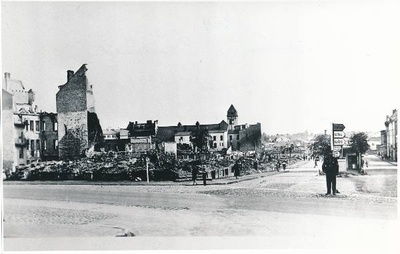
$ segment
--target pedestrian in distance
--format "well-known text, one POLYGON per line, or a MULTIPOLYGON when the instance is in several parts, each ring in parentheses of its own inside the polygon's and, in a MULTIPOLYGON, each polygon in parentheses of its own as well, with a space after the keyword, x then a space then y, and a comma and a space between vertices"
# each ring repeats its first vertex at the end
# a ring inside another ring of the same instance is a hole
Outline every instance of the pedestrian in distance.
POLYGON ((258 162, 257 158, 256 158, 253 165, 255 170, 258 170, 258 162))
POLYGON ((284 171, 285 169, 286 171, 286 161, 283 161, 282 166, 284 171))
POLYGON ((237 180, 240 175, 241 164, 240 160, 237 160, 234 165, 233 167, 234 175, 236 178, 237 180))
POLYGON ((319 158, 317 155, 315 158, 315 163, 314 168, 318 167, 318 164, 319 158))
POLYGON ((330 195, 331 193, 336 196, 336 193, 340 193, 336 190, 336 176, 339 172, 339 168, 337 158, 333 157, 332 152, 329 147, 329 149, 325 156, 324 157, 324 161, 322 167, 323 172, 326 174, 326 181, 327 191, 326 195, 330 195))
POLYGON ((281 164, 279 160, 278 160, 276 164, 277 173, 278 172, 280 171, 280 166, 281 164))
POLYGON ((208 184, 206 183, 207 177, 207 172, 204 168, 201 173, 202 173, 203 185, 205 186, 208 184))

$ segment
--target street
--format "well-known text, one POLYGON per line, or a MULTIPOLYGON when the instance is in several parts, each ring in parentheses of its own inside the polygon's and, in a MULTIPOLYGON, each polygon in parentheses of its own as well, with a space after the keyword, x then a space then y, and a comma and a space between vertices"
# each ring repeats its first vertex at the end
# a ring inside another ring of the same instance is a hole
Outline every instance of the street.
MULTIPOLYGON (((80 184, 57 182, 51 183, 5 182, 3 186, 4 200, 4 238, 5 250, 40 250, 59 248, 53 243, 44 244, 40 239, 50 238, 54 241, 90 237, 93 241, 105 238, 110 239, 109 243, 122 240, 123 244, 110 245, 116 249, 184 248, 186 240, 190 242, 199 237, 229 237, 227 241, 202 245, 190 245, 202 249, 218 246, 223 248, 248 247, 250 243, 261 248, 294 248, 301 247, 314 248, 330 246, 348 247, 383 246, 391 250, 397 243, 395 239, 399 236, 397 217, 397 167, 370 154, 368 161, 367 176, 349 172, 337 178, 338 188, 341 193, 336 196, 325 196, 325 176, 319 176, 313 161, 303 161, 291 166, 285 171, 267 174, 260 174, 255 177, 243 176, 236 182, 231 179, 221 179, 209 182, 207 186, 198 185, 194 187, 191 182, 177 183, 152 183, 148 186, 134 183, 123 185, 106 183, 102 184, 80 184), (184 237, 180 245, 170 241, 157 245, 149 241, 149 237, 184 237), (273 242, 254 242, 257 237, 282 239, 288 237, 292 240, 283 244, 281 240, 273 242), (239 243, 231 238, 244 237, 253 237, 252 241, 239 243), (332 238, 341 240, 337 242, 329 242, 332 238), (363 241, 348 241, 355 238, 363 241), (371 242, 367 239, 378 239, 371 242), (31 238, 40 240, 35 242, 31 238)), ((87 242, 81 242, 80 248, 90 248, 87 242)), ((100 242, 98 248, 105 248, 100 242)))

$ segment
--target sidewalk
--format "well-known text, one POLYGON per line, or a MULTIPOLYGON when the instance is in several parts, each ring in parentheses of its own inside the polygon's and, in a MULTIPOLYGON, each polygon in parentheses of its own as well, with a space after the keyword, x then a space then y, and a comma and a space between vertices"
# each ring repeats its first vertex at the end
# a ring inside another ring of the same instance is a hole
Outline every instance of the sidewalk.
MULTIPOLYGON (((113 186, 111 185, 122 186, 128 185, 135 186, 192 186, 193 184, 191 180, 179 181, 151 181, 148 183, 145 181, 99 181, 77 180, 65 180, 63 181, 3 181, 3 185, 7 185, 11 184, 16 185, 96 185, 113 186)), ((223 185, 232 184, 255 179, 260 178, 271 175, 279 174, 280 172, 272 171, 274 172, 266 172, 255 174, 239 176, 237 180, 234 176, 216 179, 207 179, 206 184, 209 185, 223 185)), ((203 185, 203 180, 197 180, 197 185, 203 185)))

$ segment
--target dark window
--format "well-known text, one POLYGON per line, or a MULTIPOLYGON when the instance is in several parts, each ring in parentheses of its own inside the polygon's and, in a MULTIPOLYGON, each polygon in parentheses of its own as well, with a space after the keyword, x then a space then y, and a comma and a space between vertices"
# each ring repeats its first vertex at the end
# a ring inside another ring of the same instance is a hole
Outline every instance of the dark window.
POLYGON ((32 119, 30 122, 30 130, 33 131, 34 129, 34 122, 32 119))
POLYGON ((40 150, 40 140, 36 140, 36 150, 40 150))
POLYGON ((33 151, 34 149, 34 140, 31 140, 30 143, 30 150, 33 151))
POLYGON ((26 129, 27 131, 29 128, 29 122, 27 120, 26 129))
POLYGON ((237 140, 239 140, 239 135, 237 135, 237 140))
POLYGON ((22 147, 20 150, 19 148, 19 158, 22 159, 24 158, 23 149, 22 147))
POLYGON ((220 135, 220 140, 223 141, 223 135, 220 135))
POLYGON ((213 147, 214 145, 214 148, 217 148, 217 143, 214 143, 213 147))
POLYGON ((36 131, 39 132, 40 130, 40 128, 39 121, 36 121, 35 125, 36 123, 36 131))
POLYGON ((216 136, 213 136, 213 140, 216 141, 216 136))
POLYGON ((232 135, 230 135, 230 140, 232 140, 232 135))

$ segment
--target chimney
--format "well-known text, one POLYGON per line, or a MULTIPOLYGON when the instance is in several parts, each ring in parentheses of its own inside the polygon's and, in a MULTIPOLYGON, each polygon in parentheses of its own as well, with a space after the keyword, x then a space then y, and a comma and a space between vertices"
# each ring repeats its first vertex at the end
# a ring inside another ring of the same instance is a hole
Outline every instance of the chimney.
POLYGON ((10 73, 7 72, 3 73, 5 74, 4 77, 6 79, 10 79, 10 73))
POLYGON ((73 75, 74 75, 74 71, 70 70, 68 70, 67 73, 67 80, 68 82, 73 75))

